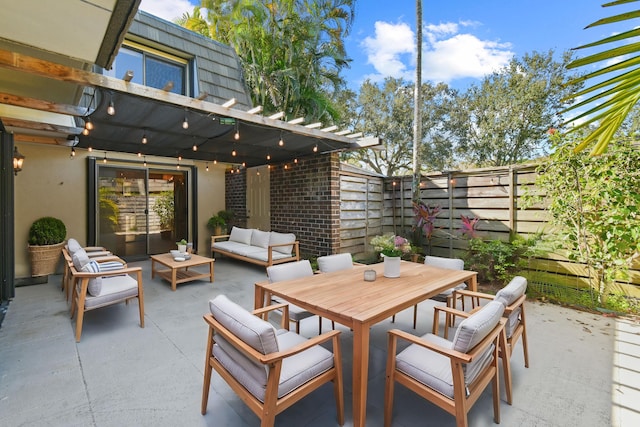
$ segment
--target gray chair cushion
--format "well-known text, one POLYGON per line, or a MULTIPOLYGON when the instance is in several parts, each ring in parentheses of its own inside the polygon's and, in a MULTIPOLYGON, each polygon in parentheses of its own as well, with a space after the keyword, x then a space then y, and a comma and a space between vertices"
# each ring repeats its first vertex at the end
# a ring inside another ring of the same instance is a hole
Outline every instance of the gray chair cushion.
MULTIPOLYGON (((456 270, 464 270, 464 262, 462 259, 431 256, 426 256, 424 262, 425 265, 429 265, 440 268, 456 270)), ((467 288, 466 283, 460 283, 454 287, 450 288, 431 298, 431 299, 439 301, 446 302, 448 297, 449 297, 453 294, 454 290, 462 290, 467 288)))
POLYGON ((292 262, 267 267, 267 273, 271 283, 300 278, 313 276, 313 270, 308 260, 300 260, 302 261, 292 262))
POLYGON ((138 284, 137 280, 128 275, 118 275, 120 276, 108 277, 102 277, 102 288, 99 296, 95 296, 87 295, 85 302, 85 309, 91 309, 109 305, 117 301, 123 301, 126 299, 138 296, 138 284))
MULTIPOLYGON (((453 386, 453 379, 450 358, 420 346, 413 344, 397 355, 396 362, 397 369, 444 395, 453 398, 454 393, 453 386)), ((420 338, 445 348, 451 349, 466 353, 478 344, 498 323, 505 307, 500 303, 492 301, 460 324, 453 341, 449 341, 436 335, 426 334, 420 338)), ((464 376, 466 385, 470 384, 487 365, 492 360, 493 344, 470 363, 464 366, 464 376)))
POLYGON ((81 271, 83 266, 87 264, 90 260, 90 259, 87 255, 84 249, 79 249, 73 254, 72 259, 74 266, 77 271, 81 271))
MULTIPOLYGON (((278 398, 282 397, 304 384, 311 379, 331 368, 333 364, 333 353, 318 345, 305 351, 285 359, 283 361, 278 390, 278 398)), ((263 366, 252 362, 227 342, 223 340, 217 342, 213 349, 213 355, 244 387, 258 399, 263 402, 267 383, 267 375, 263 366)), ((304 337, 285 330, 278 330, 277 335, 278 348, 285 350, 305 341, 304 337)))
POLYGON ((319 271, 326 273, 336 271, 347 270, 353 268, 353 264, 352 257, 350 253, 341 253, 343 254, 338 254, 323 256, 317 258, 318 265, 319 271))
POLYGON ((527 286, 527 279, 521 276, 516 276, 511 280, 509 284, 500 290, 496 293, 495 300, 502 302, 506 307, 512 304, 526 292, 527 286))
POLYGON ((276 339, 276 330, 271 324, 250 313, 246 310, 227 298, 225 295, 219 295, 209 302, 209 309, 218 322, 236 336, 262 354, 268 354, 278 351, 278 343, 276 339))
POLYGON ((68 249, 70 255, 73 256, 77 250, 82 249, 81 245, 79 243, 76 239, 72 238, 69 238, 67 242, 67 251, 68 249))

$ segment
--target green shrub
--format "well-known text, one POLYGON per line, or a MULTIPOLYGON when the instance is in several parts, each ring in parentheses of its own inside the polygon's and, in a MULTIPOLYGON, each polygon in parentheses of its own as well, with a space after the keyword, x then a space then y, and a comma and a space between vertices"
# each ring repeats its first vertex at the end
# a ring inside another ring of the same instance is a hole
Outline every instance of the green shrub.
POLYGON ((64 223, 59 219, 52 217, 43 217, 35 221, 34 221, 29 230, 28 241, 30 245, 51 245, 60 243, 64 241, 66 237, 66 228, 64 223))
POLYGON ((466 269, 478 272, 478 280, 482 283, 506 283, 524 267, 532 255, 535 244, 539 238, 535 237, 527 239, 517 236, 507 242, 499 240, 484 241, 480 239, 476 238, 469 240, 469 249, 465 258, 466 269))

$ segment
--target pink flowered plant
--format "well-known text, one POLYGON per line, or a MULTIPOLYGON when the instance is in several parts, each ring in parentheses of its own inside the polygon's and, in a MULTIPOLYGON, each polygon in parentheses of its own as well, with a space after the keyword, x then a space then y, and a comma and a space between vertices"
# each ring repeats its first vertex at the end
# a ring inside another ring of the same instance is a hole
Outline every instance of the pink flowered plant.
POLYGON ((435 222, 437 215, 441 212, 441 207, 437 205, 433 207, 428 206, 424 202, 420 201, 414 204, 414 211, 416 215, 416 227, 422 228, 426 238, 430 241, 432 237, 435 227, 435 222))
POLYGON ((471 239, 477 237, 475 228, 479 219, 477 218, 466 217, 466 216, 461 214, 462 225, 461 234, 471 239))
POLYGON ((412 251, 410 243, 407 239, 401 236, 396 236, 392 234, 387 234, 380 236, 376 236, 369 241, 376 251, 388 257, 399 257, 412 251))

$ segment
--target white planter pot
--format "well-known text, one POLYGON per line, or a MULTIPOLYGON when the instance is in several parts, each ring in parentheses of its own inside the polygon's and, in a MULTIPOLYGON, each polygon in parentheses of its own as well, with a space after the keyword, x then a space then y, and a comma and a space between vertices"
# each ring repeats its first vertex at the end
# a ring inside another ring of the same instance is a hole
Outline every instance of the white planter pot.
POLYGON ((178 251, 181 253, 186 253, 187 245, 177 245, 178 247, 178 251))
POLYGON ((384 256, 384 276, 390 278, 396 278, 400 276, 400 265, 401 257, 392 257, 384 256))

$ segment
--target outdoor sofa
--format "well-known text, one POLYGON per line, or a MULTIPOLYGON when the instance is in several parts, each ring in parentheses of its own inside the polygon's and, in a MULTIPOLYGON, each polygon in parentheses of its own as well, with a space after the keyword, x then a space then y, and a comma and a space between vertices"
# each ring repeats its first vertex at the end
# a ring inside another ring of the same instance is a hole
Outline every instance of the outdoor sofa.
POLYGON ((294 261, 299 261, 299 244, 294 233, 283 233, 271 231, 270 232, 247 228, 242 228, 234 226, 230 234, 224 235, 212 236, 211 243, 211 250, 214 258, 216 253, 255 264, 267 267, 275 264, 279 264, 294 261))

